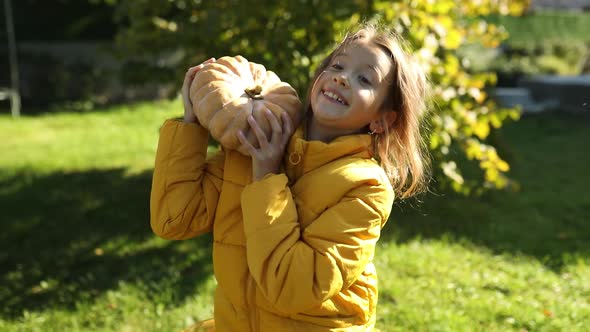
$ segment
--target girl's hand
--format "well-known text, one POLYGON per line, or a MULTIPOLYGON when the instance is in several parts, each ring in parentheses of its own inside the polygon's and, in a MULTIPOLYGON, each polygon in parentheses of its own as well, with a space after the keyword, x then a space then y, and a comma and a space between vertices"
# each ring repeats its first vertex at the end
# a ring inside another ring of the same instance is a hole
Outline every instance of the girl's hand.
POLYGON ((248 116, 248 122, 258 141, 260 148, 255 148, 246 138, 242 131, 238 131, 237 135, 240 142, 246 149, 252 158, 253 172, 253 180, 256 181, 261 179, 266 175, 270 173, 278 174, 285 149, 294 129, 290 118, 285 112, 281 116, 283 126, 281 127, 277 118, 269 109, 263 111, 271 126, 272 131, 270 140, 269 140, 252 115, 248 116))
POLYGON ((205 64, 211 63, 216 61, 215 58, 210 58, 199 65, 189 68, 185 75, 185 76, 181 91, 184 109, 184 122, 191 123, 198 123, 198 118, 194 115, 191 102, 189 93, 190 91, 190 87, 197 72, 204 67, 205 64))

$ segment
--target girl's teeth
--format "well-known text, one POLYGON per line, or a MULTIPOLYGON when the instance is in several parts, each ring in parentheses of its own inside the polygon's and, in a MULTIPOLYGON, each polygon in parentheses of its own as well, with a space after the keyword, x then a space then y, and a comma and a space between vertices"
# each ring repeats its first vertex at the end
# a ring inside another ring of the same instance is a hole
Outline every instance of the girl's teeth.
POLYGON ((337 101, 342 104, 344 104, 343 100, 340 98, 335 94, 331 92, 324 92, 324 96, 325 95, 330 98, 337 101))

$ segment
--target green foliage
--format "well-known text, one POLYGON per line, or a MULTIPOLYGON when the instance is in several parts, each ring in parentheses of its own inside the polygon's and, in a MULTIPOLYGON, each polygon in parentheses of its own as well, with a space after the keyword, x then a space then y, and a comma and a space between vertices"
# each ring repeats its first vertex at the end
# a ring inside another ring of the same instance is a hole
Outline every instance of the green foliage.
MULTIPOLYGON (((117 29, 112 20, 113 7, 108 5, 108 1, 98 0, 90 0, 86 1, 72 0, 47 1, 42 0, 12 0, 12 7, 14 27, 17 42, 28 41, 70 41, 107 40, 112 39, 117 29)), ((2 5, 1 17, 3 22, 0 31, 0 39, 4 47, 6 41, 6 30, 4 24, 4 9, 2 5)))
POLYGON ((42 109, 45 110, 48 105, 55 104, 62 104, 74 101, 90 100, 107 89, 113 74, 106 69, 92 64, 85 60, 70 62, 63 61, 59 57, 46 54, 39 54, 29 51, 21 51, 19 57, 20 64, 26 64, 26 71, 21 71, 21 82, 25 81, 24 89, 21 85, 21 94, 27 113, 32 113, 42 109))
POLYGON ((504 188, 515 185, 505 176, 509 169, 508 163, 501 158, 494 147, 486 141, 492 130, 500 127, 508 119, 516 120, 519 116, 518 111, 511 109, 500 109, 486 96, 485 87, 495 83, 495 74, 486 72, 470 73, 466 69, 467 64, 458 54, 457 50, 464 44, 478 43, 485 47, 496 47, 506 35, 504 30, 475 18, 495 12, 502 14, 519 14, 524 8, 526 1, 484 1, 476 5, 469 1, 455 1, 450 0, 434 2, 420 1, 390 3, 385 1, 376 3, 376 7, 386 22, 394 22, 394 28, 409 40, 422 64, 428 71, 433 87, 433 112, 430 118, 431 131, 430 142, 430 149, 435 158, 435 174, 442 183, 450 185, 455 191, 463 193, 479 193, 490 188, 504 188), (466 158, 482 170, 466 179, 457 161, 466 158))
POLYGON ((158 65, 173 69, 180 79, 188 66, 201 62, 212 56, 216 57, 241 54, 249 60, 263 64, 289 82, 303 94, 308 82, 311 63, 319 62, 318 53, 329 47, 338 31, 336 23, 347 19, 354 12, 363 7, 361 0, 343 0, 319 1, 312 0, 290 1, 241 1, 233 0, 211 1, 191 1, 177 0, 169 1, 148 0, 144 1, 118 1, 118 20, 128 21, 128 27, 119 34, 118 40, 124 51, 137 56, 152 55, 158 65))
POLYGON ((585 42, 565 39, 558 39, 548 40, 544 39, 542 40, 533 40, 525 42, 514 42, 506 45, 504 52, 490 63, 490 68, 499 73, 531 75, 540 74, 571 75, 577 75, 582 73, 584 63, 589 55, 585 42))
POLYGON ((263 1, 225 0, 210 1, 194 0, 146 0, 140 1, 120 0, 116 2, 119 22, 125 25, 117 39, 127 52, 141 59, 152 59, 150 63, 175 71, 178 86, 186 69, 211 57, 240 54, 251 61, 262 63, 296 88, 302 96, 309 85, 310 74, 324 56, 342 36, 347 29, 364 20, 379 21, 390 26, 408 39, 421 63, 428 72, 433 85, 432 130, 430 147, 435 158, 435 173, 441 183, 450 184, 457 192, 470 193, 487 188, 505 188, 511 183, 505 175, 509 168, 493 147, 485 142, 492 129, 500 127, 505 120, 519 118, 516 110, 499 109, 486 97, 485 87, 495 83, 495 76, 491 73, 468 74, 463 59, 458 57, 457 50, 463 44, 476 42, 488 47, 496 47, 506 35, 506 31, 477 17, 494 14, 505 15, 520 14, 527 5, 528 0, 481 0, 476 4, 467 0, 416 1, 304 0, 263 1), (451 153, 452 148, 457 148, 482 170, 479 176, 465 180, 451 153))
POLYGON ((535 11, 535 12, 519 17, 495 15, 490 15, 484 18, 487 22, 505 27, 511 33, 506 43, 521 43, 533 40, 553 39, 568 40, 573 40, 585 42, 590 42, 590 12, 554 11, 535 11))

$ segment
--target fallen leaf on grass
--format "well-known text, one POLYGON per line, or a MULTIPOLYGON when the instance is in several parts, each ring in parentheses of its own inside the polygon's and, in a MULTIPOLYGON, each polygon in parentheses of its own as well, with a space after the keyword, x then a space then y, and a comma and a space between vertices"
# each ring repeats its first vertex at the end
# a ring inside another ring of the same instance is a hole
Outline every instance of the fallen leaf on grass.
POLYGON ((547 309, 545 309, 544 308, 543 313, 546 317, 553 317, 553 313, 547 309))

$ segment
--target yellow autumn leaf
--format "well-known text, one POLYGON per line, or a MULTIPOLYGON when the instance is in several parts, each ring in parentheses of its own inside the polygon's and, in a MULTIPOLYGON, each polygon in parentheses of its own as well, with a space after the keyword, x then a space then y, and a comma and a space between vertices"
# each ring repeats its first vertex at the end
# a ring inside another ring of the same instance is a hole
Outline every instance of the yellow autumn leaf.
POLYGON ((499 173, 496 169, 492 168, 488 168, 487 170, 486 168, 485 174, 486 180, 493 183, 498 179, 499 173))
POLYGON ((444 40, 444 46, 448 49, 454 49, 458 48, 461 44, 463 36, 460 31, 456 30, 448 30, 447 33, 446 37, 444 40))
POLYGON ((466 155, 468 159, 472 160, 477 159, 481 159, 482 155, 481 145, 476 141, 474 140, 470 140, 467 142, 467 146, 465 150, 466 155))
POLYGON ((510 168, 508 163, 501 159, 497 161, 497 169, 503 172, 505 172, 509 171, 510 168))
POLYGON ((468 94, 474 98, 478 103, 482 103, 485 99, 486 96, 485 92, 484 92, 477 88, 469 88, 468 90, 468 94))
POLYGON ((474 134, 479 138, 483 140, 484 139, 489 135, 490 130, 488 124, 482 121, 478 121, 473 127, 474 134))

